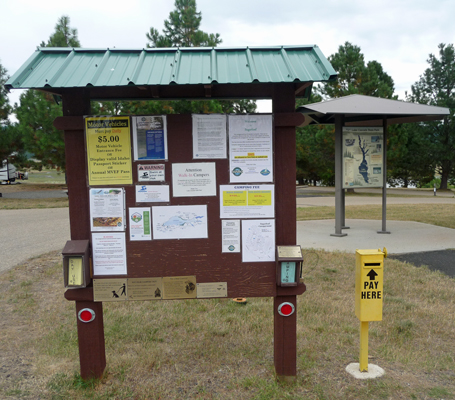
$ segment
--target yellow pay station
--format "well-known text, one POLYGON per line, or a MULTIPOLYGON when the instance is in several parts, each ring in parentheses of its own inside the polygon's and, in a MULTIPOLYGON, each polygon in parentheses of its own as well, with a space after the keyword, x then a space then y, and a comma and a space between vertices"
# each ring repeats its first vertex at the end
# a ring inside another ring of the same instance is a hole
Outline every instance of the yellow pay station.
POLYGON ((383 267, 384 259, 387 255, 387 251, 384 247, 383 252, 379 249, 371 250, 356 250, 356 267, 355 290, 355 313, 360 321, 360 362, 359 364, 360 372, 368 372, 368 325, 369 321, 382 321, 383 295, 383 285, 384 269, 383 267))

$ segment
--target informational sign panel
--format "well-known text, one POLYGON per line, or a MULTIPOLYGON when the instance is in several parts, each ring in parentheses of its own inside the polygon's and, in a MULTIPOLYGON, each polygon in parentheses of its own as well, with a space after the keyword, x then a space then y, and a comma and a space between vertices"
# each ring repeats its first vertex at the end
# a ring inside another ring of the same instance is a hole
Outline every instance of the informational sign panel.
POLYGON ((130 207, 129 210, 129 221, 130 241, 137 241, 150 240, 152 239, 151 232, 151 211, 149 207, 130 207))
POLYGON ((154 181, 161 182, 165 181, 165 164, 139 164, 137 168, 138 170, 138 181, 141 182, 154 181))
MULTIPOLYGON (((97 301, 149 300, 274 295, 276 291, 276 231, 275 196, 272 115, 246 115, 236 116, 198 115, 183 115, 121 117, 120 121, 128 128, 130 146, 109 147, 120 152, 128 148, 122 155, 130 160, 130 180, 119 187, 116 182, 103 178, 102 185, 87 186, 90 220, 91 246, 97 301), (258 276, 261 281, 260 286, 254 283, 258 276)), ((87 117, 87 121, 96 121, 98 125, 87 123, 87 150, 102 150, 97 144, 99 133, 91 139, 91 131, 109 125, 100 117, 87 117)), ((96 165, 101 176, 109 176, 110 160, 103 165, 96 165)), ((88 164, 99 162, 88 157, 88 164)))
POLYGON ((91 188, 89 192, 90 200, 90 215, 91 231, 125 231, 125 216, 124 193, 124 188, 99 188, 95 189, 91 188))
POLYGON ((383 150, 384 143, 382 127, 343 127, 343 188, 383 187, 383 150))
POLYGON ((274 218, 274 185, 220 185, 220 218, 274 218))
POLYGON ((132 183, 131 145, 130 134, 130 121, 129 117, 87 117, 85 120, 85 128, 87 151, 88 175, 89 185, 123 185, 132 183))
POLYGON ((167 160, 168 156, 167 143, 167 131, 166 116, 138 116, 132 118, 133 124, 133 136, 134 160, 167 160))
POLYGON ((160 206, 152 207, 152 212, 153 234, 154 239, 187 239, 208 238, 207 205, 183 205, 181 206, 160 206))
POLYGON ((92 233, 92 240, 93 262, 93 271, 94 275, 125 275, 127 274, 125 233, 120 233, 116 232, 108 233, 92 233))
POLYGON ((193 137, 193 159, 225 159, 227 156, 227 144, 226 121, 226 115, 213 114, 205 115, 194 114, 192 117, 193 137))
POLYGON ((275 261, 275 219, 265 220, 258 220, 242 220, 242 262, 258 262, 275 261))
POLYGON ((215 163, 173 163, 172 168, 173 196, 178 197, 212 196, 216 196, 216 172, 215 163))
POLYGON ((228 121, 229 127, 229 141, 230 183, 238 183, 273 182, 273 162, 272 115, 234 115, 229 117, 228 121))

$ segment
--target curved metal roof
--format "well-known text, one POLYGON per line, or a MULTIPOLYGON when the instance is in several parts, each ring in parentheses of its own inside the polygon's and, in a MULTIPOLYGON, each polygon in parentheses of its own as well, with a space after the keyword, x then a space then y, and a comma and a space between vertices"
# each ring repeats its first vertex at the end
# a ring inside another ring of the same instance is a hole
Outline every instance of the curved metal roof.
POLYGON ((318 82, 336 79, 336 72, 316 45, 304 46, 253 47, 231 48, 159 48, 132 50, 128 49, 43 48, 39 48, 13 76, 4 84, 7 89, 19 89, 31 88, 52 91, 56 89, 90 87, 105 87, 169 85, 213 85, 218 84, 318 82))

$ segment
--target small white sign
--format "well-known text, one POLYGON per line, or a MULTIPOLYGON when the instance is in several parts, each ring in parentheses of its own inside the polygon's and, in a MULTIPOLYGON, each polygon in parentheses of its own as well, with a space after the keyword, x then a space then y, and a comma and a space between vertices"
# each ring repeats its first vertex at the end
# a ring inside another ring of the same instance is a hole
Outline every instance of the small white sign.
POLYGON ((222 220, 222 253, 240 253, 240 220, 222 220))
POLYGON ((264 220, 242 220, 242 262, 270 262, 275 261, 275 219, 266 219, 264 220))
POLYGON ((129 220, 130 240, 133 241, 152 240, 151 229, 151 211, 149 207, 141 208, 137 207, 129 208, 129 220))
POLYGON ((136 185, 136 202, 138 203, 142 202, 147 203, 170 202, 169 185, 136 185))
POLYGON ((159 182, 165 181, 165 164, 150 164, 146 165, 138 164, 138 182, 155 181, 161 181, 159 182))
POLYGON ((125 233, 111 232, 106 232, 104 233, 93 233, 92 236, 93 262, 93 275, 124 275, 127 273, 126 254, 125 233))
POLYGON ((193 130, 193 159, 225 159, 227 156, 227 143, 226 120, 226 115, 213 114, 205 115, 192 114, 193 130))
POLYGON ((208 163, 192 163, 172 164, 173 197, 184 197, 207 196, 216 196, 216 171, 214 162, 210 162, 208 163))

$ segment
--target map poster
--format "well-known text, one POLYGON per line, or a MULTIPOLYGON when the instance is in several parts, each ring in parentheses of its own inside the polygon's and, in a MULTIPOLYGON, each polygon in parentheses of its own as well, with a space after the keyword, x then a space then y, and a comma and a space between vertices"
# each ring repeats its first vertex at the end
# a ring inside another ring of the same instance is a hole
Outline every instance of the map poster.
POLYGON ((208 238, 207 209, 207 205, 189 205, 185 206, 156 206, 152 207, 152 215, 153 235, 154 239, 183 239, 208 238))
POLYGON ((227 155, 226 115, 214 114, 205 115, 193 114, 192 116, 193 144, 193 159, 225 159, 227 155))
POLYGON ((92 240, 93 262, 93 273, 95 276, 100 275, 127 275, 126 252, 125 233, 113 232, 104 232, 102 233, 92 233, 92 240))
POLYGON ((275 219, 265 219, 263 220, 242 220, 242 262, 268 262, 275 261, 275 219))
POLYGON ((228 118, 229 129, 230 179, 230 183, 265 182, 273 182, 273 157, 272 134, 272 115, 233 115, 228 118))
POLYGON ((210 162, 206 163, 176 163, 172 164, 172 177, 173 197, 184 197, 207 196, 216 196, 216 170, 214 162, 210 162))
POLYGON ((117 185, 132 184, 131 144, 130 137, 130 118, 125 116, 123 117, 85 117, 85 128, 87 152, 88 173, 89 185, 117 185))
POLYGON ((167 141, 167 134, 166 115, 160 116, 138 116, 132 118, 133 124, 133 138, 134 160, 167 160, 168 156, 167 141))
POLYGON ((266 185, 220 185, 220 218, 274 218, 274 184, 266 185))
POLYGON ((240 253, 240 220, 222 220, 222 253, 240 253))
POLYGON ((125 223, 124 188, 102 188, 96 189, 92 188, 89 190, 90 220, 91 231, 125 231, 125 223))
POLYGON ((383 165, 384 139, 382 127, 343 127, 343 188, 383 187, 383 165))
POLYGON ((151 212, 149 207, 142 208, 140 207, 130 207, 129 210, 129 222, 130 240, 133 241, 152 240, 151 231, 151 212))

